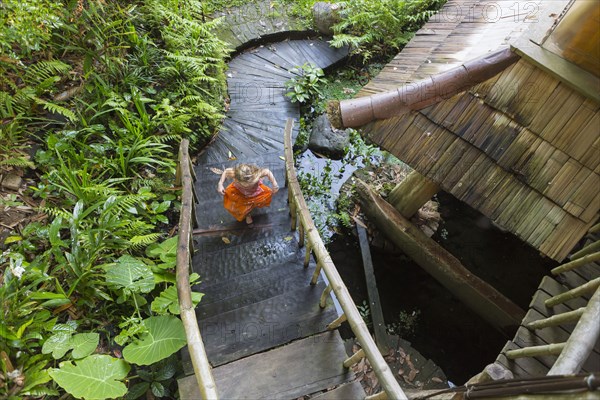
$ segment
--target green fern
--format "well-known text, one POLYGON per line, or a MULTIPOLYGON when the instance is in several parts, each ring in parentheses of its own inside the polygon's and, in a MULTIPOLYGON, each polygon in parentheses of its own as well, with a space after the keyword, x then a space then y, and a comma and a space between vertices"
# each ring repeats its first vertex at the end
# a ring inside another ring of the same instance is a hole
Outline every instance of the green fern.
POLYGON ((74 122, 78 119, 74 112, 62 106, 56 104, 52 102, 44 100, 40 98, 34 97, 35 102, 43 106, 43 108, 53 113, 61 115, 67 118, 69 121, 74 122))
POLYGON ((161 233, 149 233, 151 234, 133 236, 130 240, 133 249, 138 249, 138 250, 146 247, 151 244, 158 242, 164 235, 161 233))
POLYGON ((0 167, 4 167, 25 168, 32 168, 34 165, 27 157, 23 156, 15 156, 17 157, 12 156, 14 157, 9 157, 4 159, 0 159, 0 167))
POLYGON ((23 80, 26 84, 34 87, 40 85, 45 81, 56 81, 56 79, 69 73, 71 69, 70 65, 58 60, 50 60, 46 61, 40 61, 34 64, 28 66, 23 76, 23 80))

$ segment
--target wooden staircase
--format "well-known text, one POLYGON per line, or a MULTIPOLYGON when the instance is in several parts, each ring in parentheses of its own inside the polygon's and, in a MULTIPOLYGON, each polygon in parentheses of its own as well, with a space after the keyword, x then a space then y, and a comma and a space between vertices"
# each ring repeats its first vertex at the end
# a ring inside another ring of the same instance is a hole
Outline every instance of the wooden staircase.
MULTIPOLYGON (((342 364, 348 357, 338 331, 327 331, 327 325, 339 317, 330 295, 322 308, 319 304, 326 285, 320 277, 314 285, 309 284, 316 268, 313 259, 304 267, 305 256, 296 232, 292 231, 287 189, 283 187, 274 196, 270 208, 254 210, 252 227, 235 221, 222 206, 222 196, 217 193, 218 171, 241 162, 252 163, 271 169, 281 187, 285 181, 283 154, 283 131, 286 118, 298 118, 298 108, 284 96, 284 82, 293 76, 292 69, 308 60, 323 68, 342 59, 348 51, 344 49, 331 49, 325 42, 310 40, 288 41, 254 49, 237 56, 229 64, 228 81, 231 104, 223 128, 212 143, 199 157, 195 171, 198 206, 196 210, 197 227, 193 234, 194 254, 191 268, 201 276, 201 282, 195 289, 205 294, 196 311, 206 354, 211 365, 219 398, 286 399, 316 394, 353 380, 354 374, 342 364)), ((185 350, 182 355, 187 376, 178 381, 181 399, 200 399, 201 395, 188 354, 185 350)), ((339 388, 348 398, 365 398, 361 384, 350 384, 339 388)))

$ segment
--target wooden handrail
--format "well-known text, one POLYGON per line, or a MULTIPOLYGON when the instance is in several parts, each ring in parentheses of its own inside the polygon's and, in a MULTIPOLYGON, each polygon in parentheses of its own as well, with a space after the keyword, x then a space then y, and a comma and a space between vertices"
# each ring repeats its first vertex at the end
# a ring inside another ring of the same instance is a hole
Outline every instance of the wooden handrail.
POLYGON ((183 139, 180 145, 176 179, 176 186, 182 186, 181 210, 179 224, 179 234, 176 261, 176 278, 180 312, 186 335, 188 348, 202 399, 207 400, 218 400, 217 388, 212 374, 212 370, 207 358, 199 328, 192 300, 189 277, 190 273, 190 261, 192 233, 192 219, 194 204, 193 181, 188 147, 189 143, 187 139, 183 139))
POLYGON ((377 377, 383 388, 388 399, 407 399, 389 367, 379 351, 369 331, 336 268, 318 233, 307 206, 298 182, 297 175, 295 170, 292 145, 292 135, 293 119, 287 119, 284 134, 284 143, 286 178, 289 193, 290 207, 292 214, 292 220, 296 220, 296 214, 306 236, 307 243, 325 274, 351 328, 358 340, 377 377))

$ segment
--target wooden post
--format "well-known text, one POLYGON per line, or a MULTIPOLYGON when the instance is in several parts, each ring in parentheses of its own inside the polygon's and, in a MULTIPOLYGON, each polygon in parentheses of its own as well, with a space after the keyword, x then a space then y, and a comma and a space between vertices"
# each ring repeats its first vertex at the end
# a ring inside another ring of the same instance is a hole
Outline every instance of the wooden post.
MULTIPOLYGON (((305 268, 307 268, 310 262, 311 253, 312 251, 310 243, 306 243, 305 250, 305 255, 304 262, 303 264, 305 268)), ((299 225, 302 226, 302 223, 299 225)))
POLYGON ((347 318, 345 313, 329 324, 327 326, 327 330, 333 330, 339 327, 343 322, 347 321, 347 318))
POLYGON ((413 170, 406 178, 395 186, 390 193, 387 200, 400 214, 409 219, 428 201, 440 190, 440 186, 428 178, 413 170))
POLYGON ((332 290, 332 288, 331 284, 328 284, 326 288, 323 291, 320 300, 319 304, 321 309, 325 308, 327 300, 328 297, 332 290))
POLYGON ((594 253, 586 255, 569 262, 561 265, 551 270, 551 274, 555 275, 571 270, 590 263, 600 260, 600 252, 596 252, 594 253))
POLYGON ((565 292, 547 299, 544 303, 546 307, 553 307, 557 305, 565 302, 572 299, 583 296, 587 294, 592 293, 600 286, 600 277, 588 282, 578 287, 565 292))
POLYGON ((343 362, 343 367, 348 368, 353 365, 360 361, 361 359, 365 357, 364 349, 360 349, 354 354, 343 362))
POLYGON ((380 300, 371 257, 368 240, 367 233, 364 227, 356 224, 362 257, 368 296, 374 331, 375 341, 382 354, 387 354, 390 347, 380 300))
POLYGON ((519 325, 525 314, 523 310, 487 283, 474 275, 461 264, 459 260, 427 236, 400 214, 389 204, 373 191, 361 180, 357 179, 356 185, 363 211, 404 253, 410 257, 466 305, 494 327, 508 335, 514 334, 514 328, 519 325))
POLYGON ((525 357, 532 357, 548 355, 559 355, 565 346, 565 343, 554 343, 552 344, 544 345, 527 347, 520 349, 506 351, 505 355, 509 359, 513 359, 525 357))
POLYGON ((591 243, 584 247, 580 250, 572 255, 570 257, 571 260, 576 260, 582 257, 599 251, 600 249, 600 240, 595 242, 591 243))
POLYGON ((586 307, 582 307, 575 310, 571 311, 551 316, 551 317, 530 322, 526 326, 526 328, 534 330, 537 329, 542 329, 546 327, 559 325, 576 321, 580 318, 584 311, 586 307))

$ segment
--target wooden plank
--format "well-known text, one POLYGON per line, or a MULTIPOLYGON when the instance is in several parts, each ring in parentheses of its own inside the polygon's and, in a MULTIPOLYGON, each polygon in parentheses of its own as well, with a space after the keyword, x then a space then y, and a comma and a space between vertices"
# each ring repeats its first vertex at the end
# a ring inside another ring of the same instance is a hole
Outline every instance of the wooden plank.
POLYGON ((338 316, 332 304, 322 311, 319 306, 319 298, 326 285, 321 282, 314 286, 309 285, 260 302, 205 319, 200 321, 200 328, 203 334, 207 354, 212 365, 221 365, 289 342, 293 340, 324 331, 327 325, 338 316))
POLYGON ((505 357, 505 353, 509 350, 520 349, 520 347, 511 341, 509 341, 502 350, 500 354, 506 358, 499 361, 515 374, 515 377, 524 376, 522 371, 526 371, 529 376, 542 376, 546 375, 549 369, 537 359, 529 357, 519 358, 511 360, 505 357))
POLYGON ((382 354, 386 354, 390 348, 380 299, 374 272, 366 229, 358 224, 356 224, 356 228, 358 235, 366 283, 375 339, 377 345, 382 354))
MULTIPOLYGON (((352 371, 344 369, 342 363, 346 356, 342 340, 337 331, 333 331, 310 337, 270 351, 256 355, 213 369, 219 396, 224 399, 285 399, 296 398, 311 394, 348 381, 353 378, 352 371)), ((189 381, 189 377, 178 381, 182 400, 196 400, 200 398, 196 388, 189 381)))
MULTIPOLYGON (((538 331, 535 332, 535 333, 521 326, 517 331, 513 340, 513 343, 520 348, 524 348, 534 346, 539 346, 549 344, 542 339, 537 335, 538 331)), ((532 358, 538 361, 543 365, 549 370, 554 364, 558 356, 550 355, 545 356, 537 356, 532 358)), ((544 330, 552 332, 557 331, 556 329, 552 330, 546 329, 544 330)), ((540 334, 543 330, 540 330, 540 334)), ((566 334, 566 335, 568 339, 568 334, 566 334)))
POLYGON ((349 383, 344 384, 334 389, 318 395, 311 397, 312 400, 329 400, 352 399, 363 399, 367 396, 360 382, 358 381, 354 381, 349 383))

